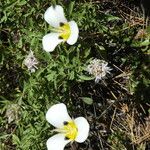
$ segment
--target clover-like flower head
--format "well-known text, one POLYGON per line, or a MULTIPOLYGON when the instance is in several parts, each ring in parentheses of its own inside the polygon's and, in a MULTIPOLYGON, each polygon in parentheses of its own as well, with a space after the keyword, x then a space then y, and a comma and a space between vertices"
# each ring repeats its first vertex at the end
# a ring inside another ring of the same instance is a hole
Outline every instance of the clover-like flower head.
POLYGON ((63 8, 59 5, 55 5, 57 6, 52 6, 47 9, 44 15, 44 19, 49 23, 49 25, 53 27, 52 32, 44 36, 42 40, 43 45, 43 49, 48 52, 52 52, 59 43, 67 41, 66 42, 70 45, 72 45, 77 42, 79 31, 78 27, 75 21, 69 21, 69 23, 65 17, 63 8))
POLYGON ((93 75, 95 77, 95 81, 96 83, 100 81, 98 80, 101 80, 106 77, 106 74, 109 73, 109 75, 111 70, 112 70, 109 66, 108 68, 108 63, 106 61, 98 59, 97 60, 96 58, 92 60, 89 65, 88 65, 86 70, 88 70, 86 71, 90 73, 89 74, 93 75))
POLYGON ((53 131, 59 132, 57 134, 51 137, 47 140, 47 146, 48 150, 63 150, 66 144, 67 144, 72 141, 75 141, 80 143, 84 142, 87 138, 89 133, 89 124, 85 118, 83 117, 79 117, 75 119, 72 119, 69 115, 67 111, 66 105, 62 103, 54 105, 47 111, 46 116, 47 121, 55 127, 57 128, 53 131))
POLYGON ((36 58, 33 53, 33 51, 30 51, 26 58, 25 59, 23 63, 24 63, 24 64, 32 74, 33 71, 34 73, 37 68, 38 70, 38 67, 36 65, 38 64, 38 60, 36 58))

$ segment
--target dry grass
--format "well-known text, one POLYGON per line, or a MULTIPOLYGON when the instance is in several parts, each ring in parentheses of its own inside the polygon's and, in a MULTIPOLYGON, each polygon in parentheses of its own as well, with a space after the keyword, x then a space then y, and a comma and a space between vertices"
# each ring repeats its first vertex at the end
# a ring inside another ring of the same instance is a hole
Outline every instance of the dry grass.
POLYGON ((131 144, 132 145, 138 149, 146 150, 145 149, 146 143, 150 142, 150 116, 143 118, 144 111, 143 114, 139 113, 137 109, 131 105, 129 106, 126 104, 121 104, 118 108, 118 105, 114 111, 114 114, 112 118, 111 129, 112 131, 116 131, 118 130, 122 133, 130 140, 131 144))

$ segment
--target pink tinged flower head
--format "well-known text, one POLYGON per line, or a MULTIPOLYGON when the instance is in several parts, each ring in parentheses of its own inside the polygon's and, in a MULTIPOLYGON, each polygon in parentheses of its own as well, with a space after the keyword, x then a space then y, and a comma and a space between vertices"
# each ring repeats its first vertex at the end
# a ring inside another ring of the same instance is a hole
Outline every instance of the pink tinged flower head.
POLYGON ((98 59, 93 59, 87 67, 86 71, 90 73, 89 74, 93 75, 95 78, 95 82, 99 82, 99 80, 101 80, 106 77, 106 74, 109 73, 109 75, 111 70, 112 70, 109 66, 108 68, 108 63, 106 61, 98 59))
POLYGON ((62 42, 66 42, 70 45, 71 45, 75 44, 78 38, 79 30, 77 25, 75 21, 69 21, 69 23, 65 17, 63 8, 59 5, 55 5, 57 6, 52 6, 47 9, 44 15, 44 18, 49 25, 53 27, 53 28, 52 32, 44 36, 42 40, 43 48, 44 50, 48 52, 52 52, 56 47, 56 46, 62 42))
POLYGON ((36 65, 38 65, 38 62, 33 53, 33 51, 30 51, 30 52, 27 56, 24 61, 24 64, 32 74, 33 71, 34 73, 36 69, 38 69, 36 65))
POLYGON ((87 139, 89 132, 89 124, 85 118, 83 117, 79 117, 75 119, 71 119, 67 111, 66 105, 62 103, 54 105, 47 111, 46 116, 46 120, 55 127, 56 127, 57 134, 51 137, 47 140, 47 149, 50 150, 63 150, 64 148, 69 142, 74 141, 81 143, 85 141, 87 139))

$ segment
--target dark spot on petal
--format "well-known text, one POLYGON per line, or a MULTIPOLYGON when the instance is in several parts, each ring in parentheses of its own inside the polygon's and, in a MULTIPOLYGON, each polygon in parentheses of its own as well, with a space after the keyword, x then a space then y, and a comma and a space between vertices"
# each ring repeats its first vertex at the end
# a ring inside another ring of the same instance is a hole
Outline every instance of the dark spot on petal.
POLYGON ((65 136, 65 140, 69 140, 69 138, 65 136))
POLYGON ((57 38, 62 39, 64 38, 60 36, 57 38))
POLYGON ((68 125, 68 122, 66 121, 63 122, 64 125, 68 125))
POLYGON ((60 25, 61 27, 65 25, 64 24, 63 22, 60 22, 60 25))

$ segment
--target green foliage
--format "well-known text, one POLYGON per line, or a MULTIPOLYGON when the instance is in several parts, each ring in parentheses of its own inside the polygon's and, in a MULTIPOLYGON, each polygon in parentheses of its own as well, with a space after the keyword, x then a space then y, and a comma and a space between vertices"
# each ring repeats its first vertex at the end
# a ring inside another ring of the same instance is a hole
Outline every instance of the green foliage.
MULTIPOLYGON (((86 64, 90 61, 92 57, 100 58, 108 60, 110 63, 122 66, 123 65, 129 66, 132 74, 127 85, 133 95, 141 101, 145 101, 148 102, 148 92, 149 77, 148 64, 149 60, 148 56, 150 51, 149 47, 150 43, 149 36, 140 40, 134 40, 135 32, 135 28, 127 29, 128 25, 124 23, 120 16, 115 16, 110 13, 104 13, 102 4, 91 3, 92 1, 88 2, 55 0, 50 1, 44 0, 42 1, 38 0, 34 1, 26 0, 7 0, 0 2, 0 14, 2 15, 0 19, 0 32, 1 36, 0 43, 0 47, 1 51, 0 56, 1 81, 0 86, 0 147, 1 150, 11 149, 24 150, 46 150, 46 140, 52 135, 50 132, 50 125, 46 122, 45 115, 46 112, 51 105, 60 102, 64 102, 68 105, 70 109, 74 110, 75 108, 71 101, 71 89, 76 85, 81 83, 87 85, 87 83, 94 82, 94 78, 88 75, 85 70, 86 64), (71 47, 65 43, 60 44, 52 53, 45 52, 42 47, 42 37, 46 34, 50 32, 50 26, 43 20, 43 15, 48 6, 58 4, 62 5, 66 13, 66 17, 70 20, 75 20, 79 26, 80 32, 80 36, 77 43, 71 47), (39 62, 38 67, 35 73, 30 73, 23 62, 31 49, 34 53, 39 62), (16 113, 19 118, 9 123, 6 113, 12 104, 17 104, 19 108, 16 113), (143 93, 139 93, 142 87, 143 93), (142 59, 141 56, 146 57, 146 59, 142 59), (133 52, 138 56, 134 57, 133 52)), ((85 92, 82 97, 78 97, 86 104, 91 105, 96 102, 85 92)), ((120 144, 119 148, 123 148, 122 139, 118 138, 118 134, 110 136, 110 140, 115 139, 120 144)), ((118 74, 118 72, 114 72, 114 76, 118 74)))
POLYGON ((125 145, 126 141, 125 143, 126 137, 125 136, 122 132, 118 131, 114 133, 108 138, 108 142, 111 143, 112 147, 111 146, 111 150, 120 150, 123 149, 121 150, 125 149, 123 150, 129 149, 125 146, 126 144, 125 145))

